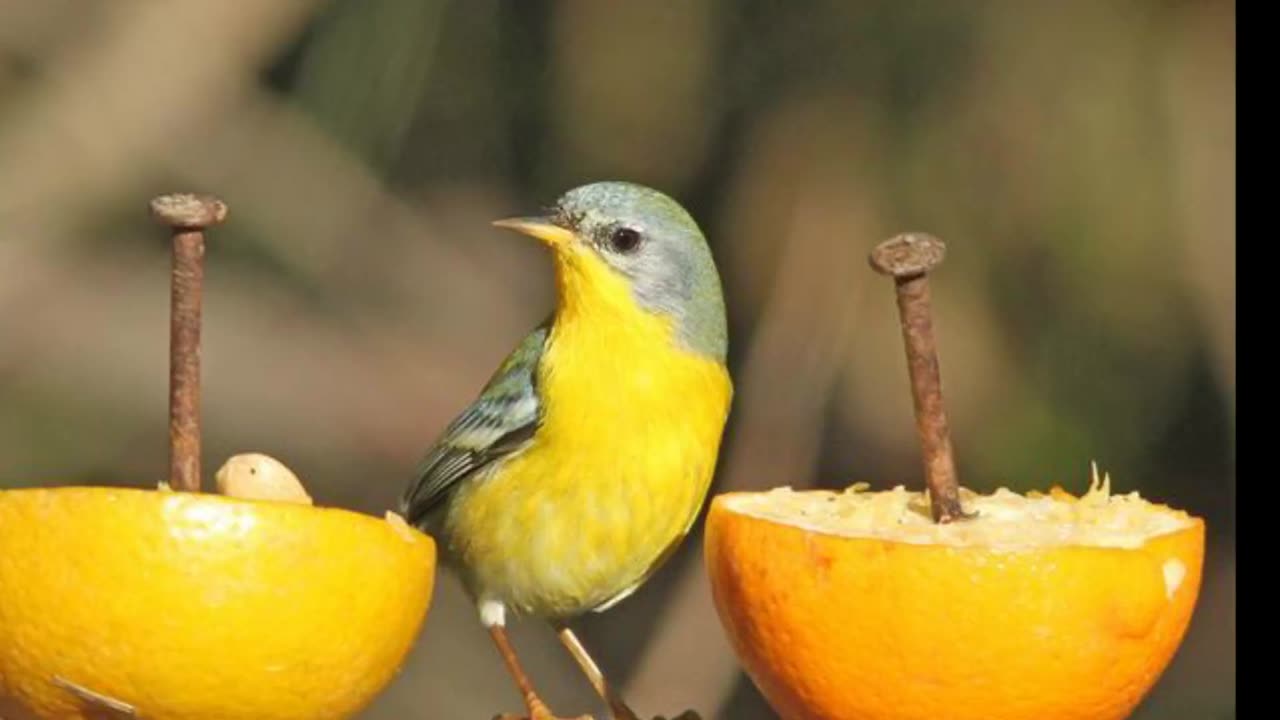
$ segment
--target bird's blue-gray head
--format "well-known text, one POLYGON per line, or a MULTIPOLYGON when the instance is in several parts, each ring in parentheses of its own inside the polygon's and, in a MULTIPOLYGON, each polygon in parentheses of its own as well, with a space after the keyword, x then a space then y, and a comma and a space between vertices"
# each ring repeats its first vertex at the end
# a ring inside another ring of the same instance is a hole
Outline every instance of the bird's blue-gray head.
POLYGON ((562 195, 545 218, 520 218, 497 223, 536 236, 553 245, 571 242, 587 246, 610 268, 627 279, 638 304, 647 310, 672 319, 679 340, 687 349, 723 361, 727 350, 727 331, 721 283, 711 252, 697 224, 684 208, 665 194, 637 184, 611 181, 580 186, 562 195))

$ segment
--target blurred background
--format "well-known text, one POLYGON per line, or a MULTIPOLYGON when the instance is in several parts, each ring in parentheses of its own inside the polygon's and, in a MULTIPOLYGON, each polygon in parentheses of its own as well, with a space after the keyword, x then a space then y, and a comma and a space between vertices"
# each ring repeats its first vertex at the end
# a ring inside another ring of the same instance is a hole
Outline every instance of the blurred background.
MULTIPOLYGON (((949 258, 933 282, 941 359, 962 482, 975 489, 1085 488, 1091 460, 1112 474, 1116 486, 1205 516, 1210 532, 1202 596, 1185 645, 1135 718, 1235 718, 1235 11, 1233 2, 814 1, 504 2, 497 0, 278 0, 271 2, 0 0, 0 487, 75 483, 151 485, 166 472, 168 242, 145 212, 150 196, 175 190, 214 191, 230 204, 230 221, 209 237, 204 345, 206 475, 235 451, 267 451, 297 470, 319 502, 380 513, 395 501, 423 451, 517 341, 553 305, 551 264, 538 244, 489 227, 490 219, 535 211, 575 184, 625 178, 659 187, 687 205, 709 235, 726 284, 737 395, 716 489, 922 484, 892 286, 865 265, 870 246, 902 230, 928 230, 949 242, 949 258)), ((673 714, 692 706, 709 718, 750 720, 774 717, 731 657, 710 604, 696 534, 653 581, 614 611, 582 622, 587 642, 643 712, 673 714)), ((366 718, 484 718, 521 705, 460 587, 447 577, 409 664, 366 718)), ((514 638, 554 706, 565 713, 596 710, 590 691, 544 627, 525 622, 514 638)))

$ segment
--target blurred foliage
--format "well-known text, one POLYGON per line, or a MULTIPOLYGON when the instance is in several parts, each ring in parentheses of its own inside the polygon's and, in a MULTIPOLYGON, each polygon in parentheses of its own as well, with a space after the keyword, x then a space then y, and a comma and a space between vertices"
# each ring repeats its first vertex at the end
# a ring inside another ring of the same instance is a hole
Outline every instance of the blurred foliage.
MULTIPOLYGON (((320 501, 378 511, 392 503, 424 447, 552 301, 548 263, 538 249, 490 230, 489 219, 534 210, 578 182, 614 177, 654 184, 684 201, 708 232, 725 277, 738 393, 719 487, 919 483, 920 472, 891 290, 864 265, 870 245, 903 229, 926 229, 949 241, 949 258, 934 283, 943 370, 962 480, 974 488, 1083 487, 1091 459, 1113 474, 1116 485, 1205 515, 1212 534, 1203 598, 1186 645, 1138 718, 1234 718, 1235 154, 1235 6, 1220 2, 1075 3, 710 0, 644 3, 355 0, 164 4, 0 1, 0 325, 0 483, 151 483, 165 467, 166 244, 140 208, 151 193, 186 188, 216 191, 230 201, 231 221, 210 237, 205 339, 206 470, 236 450, 267 450, 295 467, 320 501)), ((583 625, 589 641, 645 708, 670 713, 694 702, 711 718, 771 716, 735 667, 706 606, 695 539, 636 599, 583 625)), ((484 717, 517 701, 460 592, 447 585, 407 671, 368 717, 484 717)), ((526 628, 520 641, 555 699, 587 708, 589 694, 539 628, 526 628)))

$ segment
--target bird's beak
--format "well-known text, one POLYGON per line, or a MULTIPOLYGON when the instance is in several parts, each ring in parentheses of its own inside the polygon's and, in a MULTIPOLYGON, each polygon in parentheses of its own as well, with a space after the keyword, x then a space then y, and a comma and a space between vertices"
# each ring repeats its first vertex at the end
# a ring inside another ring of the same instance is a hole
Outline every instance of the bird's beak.
POLYGON ((520 217, 493 221, 494 226, 511 229, 538 239, 548 246, 554 248, 565 246, 574 240, 574 234, 569 230, 555 224, 546 218, 538 217, 520 217))

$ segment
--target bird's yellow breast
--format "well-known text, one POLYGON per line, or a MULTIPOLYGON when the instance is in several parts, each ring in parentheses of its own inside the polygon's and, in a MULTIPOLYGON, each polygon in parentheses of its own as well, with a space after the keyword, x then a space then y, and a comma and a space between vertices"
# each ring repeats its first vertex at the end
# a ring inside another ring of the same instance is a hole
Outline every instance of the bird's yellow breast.
POLYGON ((485 477, 460 490, 446 522, 466 580, 480 597, 499 600, 515 610, 545 616, 567 616, 590 610, 632 590, 689 529, 709 489, 731 398, 731 382, 722 362, 680 348, 671 320, 646 312, 636 304, 624 280, 590 257, 575 260, 586 266, 559 267, 560 305, 536 379, 543 419, 528 448, 495 466, 485 477))

